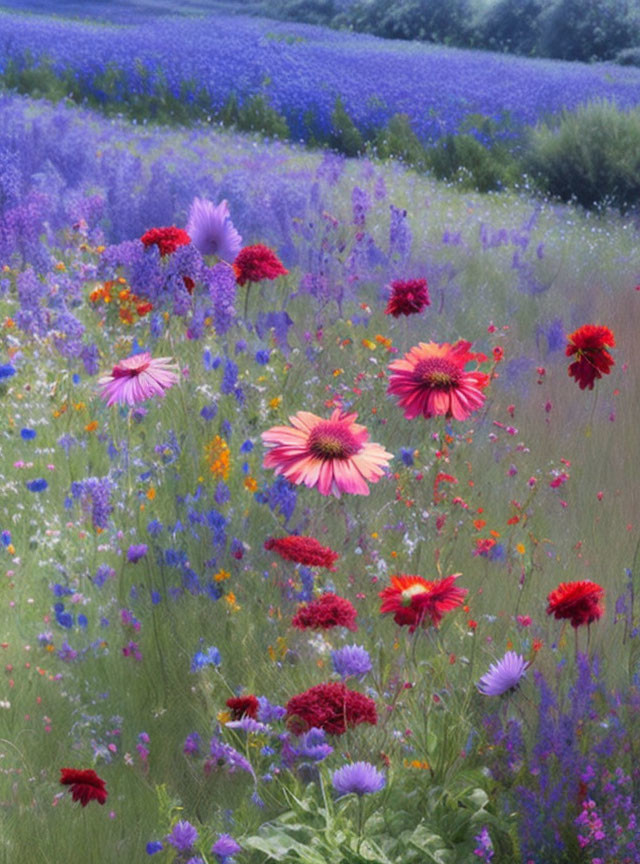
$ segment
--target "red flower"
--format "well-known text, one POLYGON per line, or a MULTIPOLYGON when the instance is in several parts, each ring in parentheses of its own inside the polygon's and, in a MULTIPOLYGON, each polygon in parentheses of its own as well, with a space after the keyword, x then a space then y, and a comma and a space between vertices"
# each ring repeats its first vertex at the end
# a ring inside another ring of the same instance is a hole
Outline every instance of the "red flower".
POLYGON ((258 699, 253 695, 249 695, 243 697, 231 698, 226 701, 226 705, 231 709, 232 717, 232 721, 240 720, 246 716, 256 720, 259 706, 258 699))
POLYGON ((264 279, 272 280, 281 275, 285 275, 289 272, 272 250, 261 244, 244 247, 237 256, 233 264, 236 275, 237 283, 242 286, 247 282, 258 282, 264 279))
POLYGON ((568 366, 568 375, 575 378, 581 389, 593 389, 594 381, 609 373, 615 362, 604 346, 615 347, 615 338, 613 332, 605 326, 593 325, 584 325, 568 336, 568 344, 566 348, 566 357, 576 355, 576 360, 568 366))
POLYGON ((416 279, 405 281, 395 280, 390 285, 391 293, 385 313, 397 318, 401 315, 407 316, 421 312, 431 303, 426 279, 416 279))
POLYGON ((338 626, 343 626, 353 631, 358 630, 355 621, 358 612, 349 601, 332 593, 325 593, 315 600, 306 605, 301 606, 292 620, 292 625, 298 629, 326 630, 338 626))
POLYGON ((290 727, 294 734, 299 735, 314 727, 323 729, 330 734, 340 735, 350 728, 365 722, 373 725, 377 725, 377 714, 375 702, 361 693, 350 690, 342 683, 326 683, 315 686, 304 692, 293 697, 286 705, 287 715, 290 719, 290 727))
POLYGON ((316 538, 292 535, 284 538, 268 538, 263 547, 268 550, 274 549, 283 559, 288 560, 308 566, 319 566, 334 570, 333 566, 339 555, 330 548, 322 546, 316 538))
POLYGON ((436 582, 429 581, 419 576, 400 574, 391 577, 391 585, 378 594, 382 598, 381 613, 394 613, 394 621, 401 626, 409 625, 409 632, 413 632, 429 618, 434 626, 438 625, 445 613, 459 606, 463 603, 468 590, 455 587, 454 583, 460 574, 454 574, 436 582))
POLYGON ((169 227, 153 228, 148 231, 140 238, 145 247, 149 247, 155 244, 158 248, 161 256, 172 255, 178 247, 189 244, 192 240, 187 232, 174 226, 169 227))
POLYGON ((604 606, 600 604, 604 594, 604 589, 596 583, 587 580, 566 583, 562 583, 548 595, 548 606, 546 611, 549 615, 553 614, 556 619, 567 619, 571 621, 571 627, 576 628, 585 624, 588 625, 602 616, 604 612, 604 606))
POLYGON ((106 789, 105 782, 92 770, 79 770, 67 768, 61 768, 61 774, 60 783, 64 785, 71 785, 72 799, 75 801, 80 801, 84 808, 91 800, 96 800, 103 806, 108 796, 106 789))
POLYGON ((480 361, 480 355, 469 352, 472 343, 460 340, 454 344, 420 343, 402 357, 389 365, 391 373, 387 393, 399 396, 399 405, 403 408, 405 419, 413 419, 421 415, 426 418, 440 414, 461 421, 465 420, 475 411, 482 407, 485 397, 482 391, 489 383, 489 376, 477 370, 465 371, 466 365, 471 361, 480 361))

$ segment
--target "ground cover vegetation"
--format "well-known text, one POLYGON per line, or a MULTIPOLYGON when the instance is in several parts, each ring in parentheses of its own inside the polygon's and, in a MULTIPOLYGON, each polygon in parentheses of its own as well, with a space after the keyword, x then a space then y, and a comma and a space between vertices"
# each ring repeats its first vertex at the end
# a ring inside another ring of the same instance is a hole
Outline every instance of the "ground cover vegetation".
POLYGON ((487 191, 526 185, 565 200, 578 200, 584 207, 635 206, 640 186, 639 72, 632 68, 526 60, 502 55, 391 42, 301 25, 285 25, 239 16, 145 18, 134 11, 129 18, 111 24, 12 14, 0 15, 0 36, 3 46, 0 81, 10 91, 56 99, 70 99, 113 115, 125 114, 138 122, 185 124, 217 123, 278 138, 290 138, 317 147, 330 147, 350 156, 391 157, 462 187, 487 191), (190 50, 175 53, 175 44, 188 45, 190 50))
POLYGON ((1 850, 6 860, 42 862, 149 860, 195 864, 458 862, 569 864, 640 861, 636 825, 640 791, 636 730, 639 710, 637 462, 638 346, 634 325, 640 272, 636 224, 614 213, 598 216, 512 192, 485 196, 437 183, 402 167, 203 129, 142 128, 78 108, 5 95, 0 103, 0 561, 4 617, 0 706, 1 850))

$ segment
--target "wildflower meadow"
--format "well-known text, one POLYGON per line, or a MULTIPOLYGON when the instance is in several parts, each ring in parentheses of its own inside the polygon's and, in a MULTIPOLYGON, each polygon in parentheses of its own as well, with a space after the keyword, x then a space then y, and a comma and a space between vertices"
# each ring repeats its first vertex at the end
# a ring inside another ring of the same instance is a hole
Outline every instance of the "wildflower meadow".
MULTIPOLYGON (((638 724, 640 720, 640 479, 638 458, 640 250, 635 212, 589 212, 517 189, 484 196, 416 173, 400 164, 203 127, 143 126, 78 106, 0 93, 0 659, 0 860, 17 864, 115 864, 151 861, 161 864, 615 864, 640 862, 638 724)), ((63 18, 36 26, 73 29, 63 18)))

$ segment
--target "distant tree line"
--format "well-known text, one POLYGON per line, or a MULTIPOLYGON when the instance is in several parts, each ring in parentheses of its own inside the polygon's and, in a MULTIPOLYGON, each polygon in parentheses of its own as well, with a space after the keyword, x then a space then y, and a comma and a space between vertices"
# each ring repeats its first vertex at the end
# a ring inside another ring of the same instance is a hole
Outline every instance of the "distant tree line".
POLYGON ((640 65, 640 0, 492 0, 488 3, 484 0, 230 0, 239 9, 286 20, 318 24, 368 33, 387 38, 425 41, 465 48, 476 48, 527 56, 582 61, 612 60, 640 65))

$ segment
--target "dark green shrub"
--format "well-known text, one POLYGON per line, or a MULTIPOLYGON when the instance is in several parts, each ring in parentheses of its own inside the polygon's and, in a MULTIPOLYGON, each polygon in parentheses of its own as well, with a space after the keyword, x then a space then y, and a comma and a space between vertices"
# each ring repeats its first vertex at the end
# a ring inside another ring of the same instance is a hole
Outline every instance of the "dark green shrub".
POLYGON ((264 96, 256 93, 239 107, 236 125, 239 130, 244 131, 260 132, 266 136, 273 138, 287 139, 289 135, 289 129, 286 119, 281 115, 269 104, 264 96))
POLYGON ((540 16, 544 9, 549 6, 550 0, 499 0, 490 6, 480 20, 478 27, 480 45, 489 49, 526 55, 535 54, 541 33, 540 16))
POLYGON ((631 65, 640 67, 640 46, 634 46, 623 50, 617 53, 614 61, 620 65, 631 65))
POLYGON ((557 0, 544 18, 538 54, 552 58, 584 61, 613 59, 620 50, 637 44, 639 35, 636 0, 557 0))
POLYGON ((426 151, 427 166, 438 179, 458 181, 463 188, 476 189, 482 193, 501 189, 514 180, 517 173, 515 161, 506 148, 496 145, 486 149, 472 134, 446 135, 432 148, 426 151))
POLYGON ((345 109, 340 97, 337 97, 334 110, 331 116, 332 130, 330 142, 333 147, 348 156, 357 156, 364 151, 364 140, 362 135, 345 109))
POLYGON ((384 159, 392 157, 400 160, 406 164, 421 170, 426 169, 426 156, 424 148, 412 128, 408 114, 396 114, 391 117, 386 127, 378 132, 375 138, 373 150, 378 157, 384 159))
POLYGON ((640 200, 640 108, 625 112, 619 110, 614 103, 600 101, 581 106, 575 112, 564 111, 558 120, 538 126, 530 135, 527 160, 527 168, 544 191, 565 201, 574 199, 586 208, 613 206, 623 210, 636 206, 640 200))

